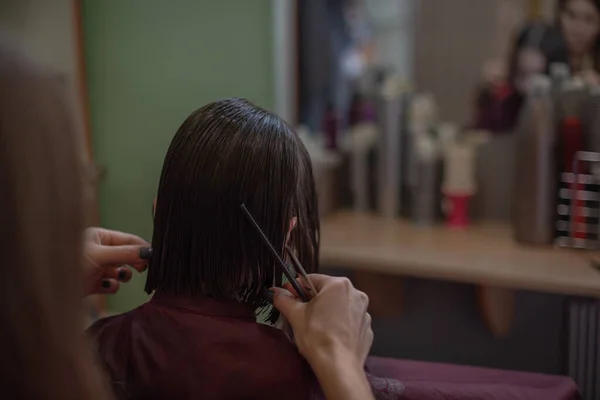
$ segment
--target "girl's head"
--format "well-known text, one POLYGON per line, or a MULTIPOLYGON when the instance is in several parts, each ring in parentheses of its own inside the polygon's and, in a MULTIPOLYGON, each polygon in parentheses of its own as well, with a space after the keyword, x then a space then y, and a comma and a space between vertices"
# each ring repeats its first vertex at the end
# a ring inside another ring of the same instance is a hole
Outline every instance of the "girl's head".
POLYGON ((600 31, 600 0, 558 0, 558 22, 566 43, 569 53, 576 55, 587 55, 591 53, 595 53, 599 50, 598 43, 598 38, 600 31))
POLYGON ((100 375, 93 364, 91 354, 83 335, 84 321, 82 317, 82 233, 84 228, 80 150, 62 90, 53 76, 35 66, 0 37, 0 204, 0 253, 2 257, 2 278, 0 282, 0 383, 3 393, 12 398, 106 398, 100 375))
POLYGON ((272 243, 282 251, 286 242, 297 251, 301 262, 308 271, 315 272, 318 260, 318 224, 315 189, 309 156, 300 140, 288 125, 276 116, 241 99, 227 99, 204 106, 190 115, 176 133, 165 158, 158 192, 153 239, 153 258, 150 264, 146 286, 146 292, 161 291, 179 294, 234 300, 248 304, 256 308, 265 305, 260 291, 280 283, 281 277, 270 254, 241 212, 240 205, 245 204, 272 243))

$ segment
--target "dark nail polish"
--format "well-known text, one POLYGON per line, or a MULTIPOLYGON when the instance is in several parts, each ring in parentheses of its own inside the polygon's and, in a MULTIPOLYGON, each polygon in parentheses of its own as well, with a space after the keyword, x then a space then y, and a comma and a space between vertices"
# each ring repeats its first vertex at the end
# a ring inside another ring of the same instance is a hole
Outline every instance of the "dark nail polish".
POLYGON ((120 281, 124 281, 126 279, 127 275, 127 271, 123 268, 120 268, 118 274, 118 278, 120 281))
POLYGON ((101 283, 101 287, 105 289, 106 289, 110 288, 111 284, 112 283, 108 280, 103 280, 101 283))
POLYGON ((146 260, 150 260, 152 257, 152 248, 150 247, 146 247, 148 248, 141 248, 139 252, 139 255, 141 259, 146 260))
POLYGON ((270 303, 272 303, 273 302, 274 292, 270 290, 264 289, 262 292, 262 296, 270 303))

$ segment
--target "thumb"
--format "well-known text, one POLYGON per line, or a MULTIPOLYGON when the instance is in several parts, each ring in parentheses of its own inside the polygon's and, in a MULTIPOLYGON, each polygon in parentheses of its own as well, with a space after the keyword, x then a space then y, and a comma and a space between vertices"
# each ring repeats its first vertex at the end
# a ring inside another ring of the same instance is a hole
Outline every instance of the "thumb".
POLYGON ((134 245, 110 246, 98 245, 100 246, 95 246, 91 252, 90 256, 97 264, 101 266, 113 264, 127 264, 146 263, 140 256, 140 250, 145 246, 134 245))
POLYGON ((295 317, 300 309, 305 305, 298 300, 288 291, 284 289, 278 288, 271 288, 274 292, 273 300, 273 304, 276 309, 290 322, 293 326, 294 324, 295 317))

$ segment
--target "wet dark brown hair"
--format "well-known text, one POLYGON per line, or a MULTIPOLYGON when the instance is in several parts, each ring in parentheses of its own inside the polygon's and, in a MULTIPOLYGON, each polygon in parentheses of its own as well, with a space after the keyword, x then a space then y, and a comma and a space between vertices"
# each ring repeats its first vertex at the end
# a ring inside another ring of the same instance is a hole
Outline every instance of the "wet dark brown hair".
POLYGON ((54 77, 35 67, 33 63, 0 38, 0 212, 0 248, 2 272, 0 287, 0 387, 3 397, 30 399, 96 399, 107 398, 100 372, 95 366, 83 333, 84 323, 82 312, 82 234, 84 226, 84 208, 82 197, 81 154, 62 88, 54 77))
POLYGON ((314 181, 309 155, 295 132, 280 118, 242 99, 226 99, 209 104, 192 113, 177 131, 165 158, 158 191, 153 238, 153 258, 150 264, 146 285, 146 292, 160 291, 193 296, 208 296, 218 299, 232 299, 257 308, 267 305, 260 292, 281 282, 282 277, 271 256, 241 211, 240 205, 244 203, 275 247, 283 250, 291 218, 298 217, 298 224, 291 234, 288 244, 295 249, 307 272, 315 272, 318 267, 318 235, 319 225, 314 181))

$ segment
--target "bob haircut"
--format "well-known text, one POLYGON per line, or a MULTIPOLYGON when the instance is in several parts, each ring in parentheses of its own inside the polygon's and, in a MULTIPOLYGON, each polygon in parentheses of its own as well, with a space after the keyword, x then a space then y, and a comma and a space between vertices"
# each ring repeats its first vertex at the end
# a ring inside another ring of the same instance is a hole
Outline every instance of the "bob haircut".
MULTIPOLYGON (((243 99, 232 98, 214 102, 195 111, 185 120, 175 135, 165 158, 158 191, 153 236, 153 257, 149 267, 145 290, 149 294, 155 291, 180 295, 207 296, 220 300, 233 300, 247 304, 256 309, 268 305, 262 296, 262 291, 282 282, 282 276, 269 252, 242 212, 240 206, 244 203, 275 247, 281 250, 282 259, 286 239, 309 274, 318 270, 319 226, 315 185, 309 155, 297 135, 283 120, 243 99), (297 217, 297 225, 287 238, 292 217, 297 217)), ((271 309, 270 320, 275 321, 277 313, 271 309)))

